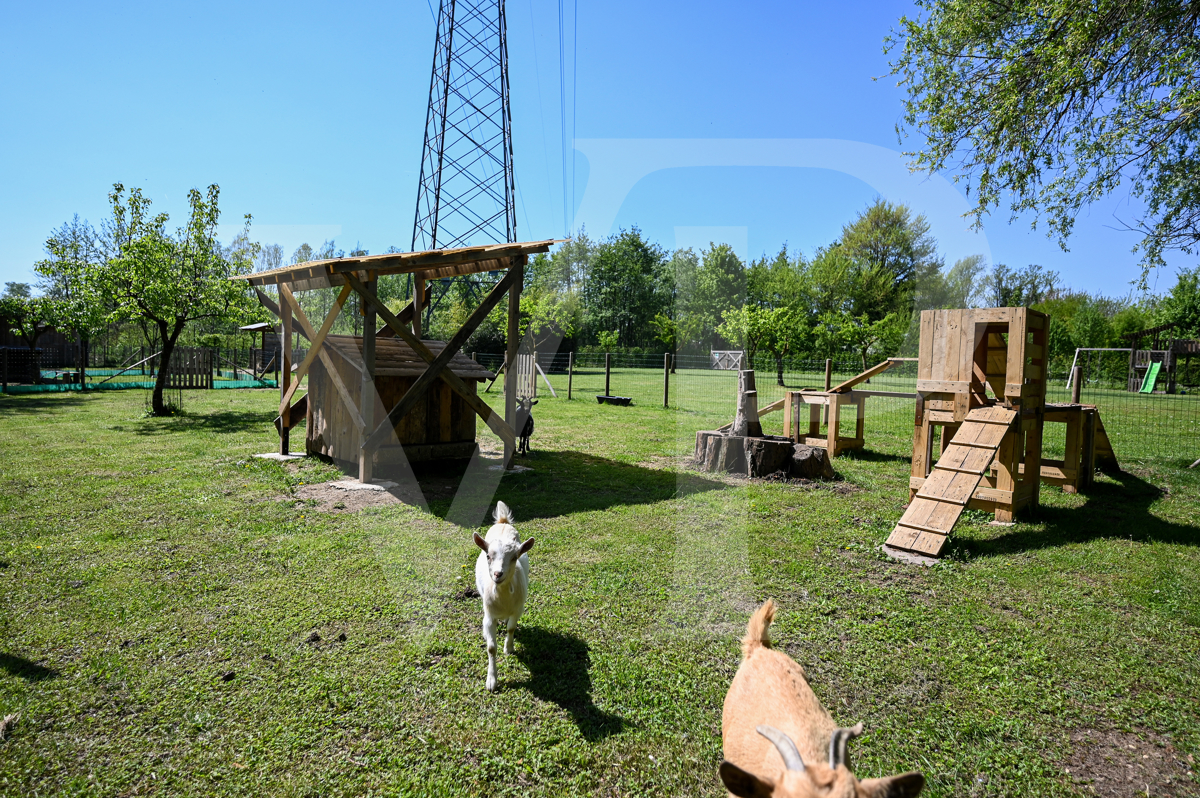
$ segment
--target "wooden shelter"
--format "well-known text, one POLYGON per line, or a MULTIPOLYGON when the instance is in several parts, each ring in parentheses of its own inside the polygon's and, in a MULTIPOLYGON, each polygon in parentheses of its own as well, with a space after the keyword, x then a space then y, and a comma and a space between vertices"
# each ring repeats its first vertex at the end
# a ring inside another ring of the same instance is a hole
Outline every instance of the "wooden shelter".
POLYGON ((406 453, 436 457, 456 449, 438 448, 445 444, 466 444, 467 418, 473 431, 476 414, 503 439, 506 465, 515 450, 516 387, 507 384, 503 419, 477 396, 475 371, 466 366, 459 352, 471 334, 504 297, 508 298, 508 362, 515 362, 519 340, 519 299, 528 255, 549 251, 554 240, 537 241, 314 261, 231 278, 251 284, 262 303, 281 319, 283 340, 278 427, 281 454, 289 454, 289 431, 303 417, 312 417, 305 445, 309 453, 333 453, 339 459, 357 459, 360 481, 370 482, 375 464, 390 451, 394 434, 406 453), (505 273, 453 337, 445 343, 421 340, 421 311, 430 302, 429 280, 487 272, 505 273), (414 300, 399 314, 393 314, 377 296, 377 280, 381 275, 412 274, 415 283, 414 300), (294 292, 329 287, 341 287, 335 303, 319 329, 314 327, 296 300, 294 292), (352 291, 358 295, 365 316, 362 339, 330 339, 329 333, 352 291), (293 370, 291 341, 293 330, 309 340, 309 349, 302 362, 293 370), (319 360, 321 369, 310 381, 313 391, 301 398, 296 396, 301 381, 319 360), (278 287, 278 304, 261 289, 269 285, 278 287), (428 428, 436 407, 436 435, 428 428), (443 408, 448 428, 443 428, 443 408))

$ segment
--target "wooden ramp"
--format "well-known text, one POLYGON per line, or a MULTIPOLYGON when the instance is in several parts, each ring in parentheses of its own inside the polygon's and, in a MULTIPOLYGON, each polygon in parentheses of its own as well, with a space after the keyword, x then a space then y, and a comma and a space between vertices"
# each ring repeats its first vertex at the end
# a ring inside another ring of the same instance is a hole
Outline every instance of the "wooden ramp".
POLYGON ((997 406, 971 410, 949 445, 939 459, 886 542, 886 546, 930 557, 938 556, 950 532, 990 467, 1003 439, 1017 416, 1017 411, 997 406))
POLYGON ((1097 409, 1095 413, 1095 436, 1094 447, 1095 467, 1107 471, 1121 471, 1120 467, 1106 430, 1097 409))

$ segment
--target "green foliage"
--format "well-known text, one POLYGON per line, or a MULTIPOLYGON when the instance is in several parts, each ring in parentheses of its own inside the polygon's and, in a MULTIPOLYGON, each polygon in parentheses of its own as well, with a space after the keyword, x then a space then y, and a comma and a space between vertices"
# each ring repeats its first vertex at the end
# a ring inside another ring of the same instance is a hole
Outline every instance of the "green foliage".
POLYGON ((619 344, 620 334, 619 330, 614 330, 610 331, 598 331, 596 335, 599 347, 606 352, 612 352, 617 349, 619 344))
POLYGON ((661 247, 646 240, 635 226, 628 231, 624 230, 597 246, 591 262, 590 274, 582 289, 583 323, 585 329, 598 343, 601 331, 616 330, 618 337, 616 346, 627 347, 642 346, 653 340, 654 330, 649 321, 668 307, 669 298, 665 291, 668 259, 661 247))
POLYGON ((1172 323, 1178 325, 1178 337, 1200 337, 1200 266, 1189 270, 1181 270, 1175 285, 1159 304, 1155 314, 1155 324, 1172 323))
MULTIPOLYGON (((113 318, 141 320, 158 328, 162 348, 162 362, 167 363, 181 332, 190 320, 238 318, 253 308, 243 285, 230 281, 233 275, 249 272, 252 266, 253 248, 243 246, 226 253, 217 240, 219 186, 210 185, 205 195, 195 189, 189 191, 189 216, 173 235, 167 231, 167 214, 150 215, 150 201, 135 187, 126 198, 124 187, 117 183, 109 196, 113 212, 108 231, 112 256, 87 271, 95 293, 105 297, 113 318)), ((154 413, 166 412, 162 397, 167 371, 160 368, 152 402, 154 413)), ((248 240, 250 216, 246 215, 243 240, 248 240)))
POLYGON ((1196 115, 1200 85, 1200 17, 1189 2, 1025 0, 1006 4, 919 0, 920 16, 902 18, 886 46, 896 56, 890 67, 908 93, 903 124, 919 134, 924 145, 914 154, 916 166, 931 171, 950 170, 966 179, 977 219, 1007 201, 1014 212, 1034 211, 1064 245, 1082 208, 1124 184, 1145 203, 1145 211, 1132 227, 1141 232, 1144 269, 1163 264, 1162 252, 1175 247, 1191 253, 1200 235, 1200 115, 1196 115))

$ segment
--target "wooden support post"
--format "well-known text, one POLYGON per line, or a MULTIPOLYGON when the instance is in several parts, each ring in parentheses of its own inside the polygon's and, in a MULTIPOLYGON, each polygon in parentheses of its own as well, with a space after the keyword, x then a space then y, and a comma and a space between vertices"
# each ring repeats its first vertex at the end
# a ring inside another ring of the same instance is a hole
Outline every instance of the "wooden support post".
POLYGON ((279 383, 281 395, 280 455, 289 455, 290 417, 290 397, 294 393, 291 389, 291 371, 292 349, 291 345, 292 323, 292 314, 290 308, 281 308, 282 326, 281 344, 282 376, 279 383))
MULTIPOLYGON (((832 383, 831 381, 832 375, 832 359, 826 359, 825 366, 825 370, 824 389, 826 392, 830 391, 832 383)), ((829 407, 827 403, 824 410, 824 421, 828 426, 829 418, 829 407)))
POLYGON ((1082 368, 1077 365, 1072 368, 1071 380, 1072 382, 1071 403, 1075 404, 1080 404, 1081 394, 1082 368))
MULTIPOLYGON (((840 421, 841 399, 842 394, 830 394, 827 406, 829 415, 827 425, 826 448, 830 461, 838 455, 838 445, 840 421)), ((829 371, 827 365, 827 384, 829 380, 829 371)))
POLYGON ((792 440, 796 440, 793 436, 793 418, 795 399, 793 392, 785 391, 784 404, 784 436, 792 440))
POLYGON ((533 398, 537 399, 537 379, 539 367, 538 363, 536 345, 535 343, 531 352, 530 387, 530 392, 533 398))
MULTIPOLYGON (((360 390, 360 414, 364 424, 359 437, 366 437, 374 427, 374 413, 376 402, 375 372, 376 368, 376 315, 375 306, 369 302, 362 302, 364 314, 363 341, 363 367, 360 390)), ((359 459, 359 479, 363 484, 372 482, 375 451, 373 447, 362 447, 360 440, 359 459)), ((375 296, 378 282, 375 274, 368 274, 368 280, 363 284, 369 293, 375 296)))
POLYGON ((669 404, 670 363, 670 359, 671 357, 669 353, 664 353, 664 382, 663 405, 664 409, 668 408, 669 404))
POLYGON ((611 366, 611 353, 605 353, 605 396, 610 396, 611 394, 610 388, 611 366))
POLYGON ((412 320, 412 327, 414 338, 423 339, 422 328, 422 315, 423 301, 425 294, 425 280, 423 275, 417 272, 414 276, 414 283, 415 287, 414 296, 414 310, 412 320))
POLYGON ((3 350, 3 382, 2 389, 6 394, 8 386, 8 349, 6 346, 3 350))
MULTIPOLYGON (((520 343, 519 318, 520 295, 523 284, 524 259, 519 263, 511 268, 517 275, 509 290, 508 302, 506 370, 505 371, 505 421, 511 429, 516 430, 516 405, 519 371, 515 366, 520 343)), ((515 452, 514 447, 506 442, 504 449, 504 468, 508 467, 515 452)))
POLYGON ((572 398, 573 382, 574 354, 573 351, 568 354, 569 359, 568 362, 568 393, 567 397, 569 401, 572 398))

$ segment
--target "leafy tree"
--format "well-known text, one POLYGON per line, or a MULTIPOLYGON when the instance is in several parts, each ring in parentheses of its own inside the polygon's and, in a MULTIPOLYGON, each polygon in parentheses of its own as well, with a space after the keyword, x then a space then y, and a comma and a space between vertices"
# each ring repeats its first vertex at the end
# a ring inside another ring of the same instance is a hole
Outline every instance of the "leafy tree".
POLYGON ((938 270, 922 280, 918 288, 916 303, 917 309, 949 309, 978 307, 983 300, 986 288, 985 275, 986 266, 984 256, 976 254, 960 259, 948 270, 938 270))
POLYGON ((1181 0, 1095 0, 1018 0, 1002 3, 975 3, 952 0, 917 0, 921 15, 903 18, 885 46, 896 56, 890 67, 908 92, 903 125, 921 134, 924 144, 914 155, 916 166, 931 171, 954 170, 974 192, 976 221, 1005 200, 1014 214, 1030 210, 1046 220, 1050 233, 1064 245, 1082 208, 1127 183, 1146 208, 1133 227, 1142 233, 1143 270, 1163 263, 1162 252, 1176 247, 1192 253, 1200 234, 1200 8, 1181 0))
POLYGON ((1179 325, 1180 330, 1179 337, 1200 337, 1200 267, 1187 270, 1180 270, 1176 284, 1160 303, 1156 311, 1156 324, 1173 323, 1179 325))
MULTIPOLYGON (((936 254, 936 242, 930 233, 928 223, 923 215, 915 215, 907 205, 893 204, 880 197, 841 230, 840 246, 847 256, 861 265, 884 271, 892 277, 891 284, 898 292, 891 300, 892 305, 904 298, 898 293, 911 289, 918 279, 938 270, 940 263, 936 254)), ((880 309, 879 315, 884 315, 894 308, 880 309)))
POLYGON ((45 248, 49 257, 38 262, 34 267, 41 278, 43 291, 50 305, 55 327, 60 330, 73 332, 78 338, 80 349, 79 365, 81 386, 86 390, 86 372, 91 338, 105 328, 109 315, 102 295, 88 275, 104 263, 102 243, 92 227, 77 216, 54 231, 46 241, 45 248))
POLYGON ((616 330, 618 337, 617 346, 631 347, 644 346, 654 339, 650 321, 669 304, 663 287, 667 285, 667 257, 662 248, 645 240, 640 231, 635 227, 614 235, 596 248, 589 276, 582 290, 585 326, 599 339, 599 331, 616 330))
POLYGON ((1041 265, 1031 264, 1022 269, 1011 269, 1003 264, 995 264, 985 281, 984 299, 992 307, 1017 307, 1034 305, 1041 302, 1055 292, 1059 282, 1058 273, 1042 269, 1041 265))
POLYGON ((3 297, 12 297, 28 299, 32 296, 30 285, 26 283, 14 282, 6 282, 3 297))
POLYGON ((16 331, 31 353, 36 351, 38 339, 46 332, 52 329, 55 316, 52 302, 43 297, 28 297, 6 293, 0 300, 0 319, 8 328, 16 331))
MULTIPOLYGON (((114 318, 142 319, 158 329, 162 348, 158 374, 152 396, 152 410, 157 416, 170 412, 163 399, 170 359, 179 336, 189 321, 216 318, 235 318, 251 309, 243 287, 230 281, 232 275, 249 272, 253 263, 237 253, 227 254, 217 240, 219 186, 209 185, 206 195, 195 189, 189 191, 189 217, 173 235, 166 230, 167 214, 150 215, 150 201, 135 187, 126 198, 124 187, 118 182, 109 196, 114 213, 107 229, 114 255, 90 274, 97 282, 97 292, 102 292, 112 304, 114 318)), ((246 227, 250 225, 250 215, 245 216, 246 227)))

